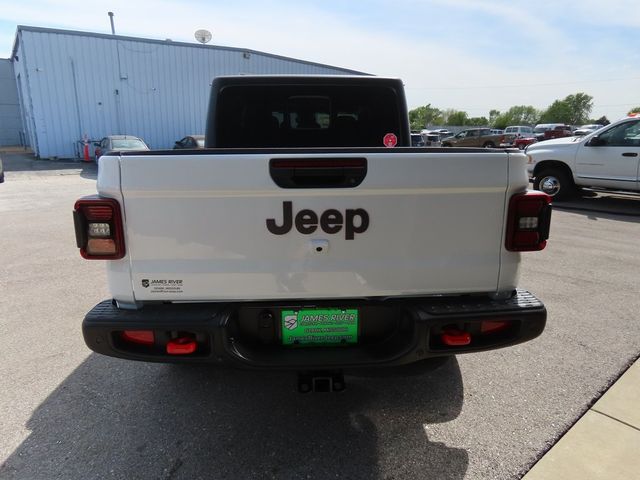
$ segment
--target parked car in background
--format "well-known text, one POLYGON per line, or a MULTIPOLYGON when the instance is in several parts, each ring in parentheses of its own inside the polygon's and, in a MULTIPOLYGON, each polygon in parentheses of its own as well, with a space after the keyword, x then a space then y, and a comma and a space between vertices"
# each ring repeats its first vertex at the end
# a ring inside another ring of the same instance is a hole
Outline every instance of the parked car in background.
POLYGON ((581 126, 572 133, 576 136, 580 136, 589 134, 603 127, 603 125, 599 124, 587 124, 581 126))
POLYGON ((440 147, 441 145, 441 139, 440 135, 436 132, 429 132, 427 133, 422 133, 422 136, 425 142, 425 146, 436 147, 440 147))
POLYGON ((500 147, 512 147, 516 145, 514 143, 517 138, 528 137, 534 137, 534 131, 532 127, 528 126, 509 126, 505 128, 504 133, 504 139, 500 143, 500 147))
POLYGON ((513 143, 513 146, 522 150, 526 148, 527 146, 537 142, 536 138, 532 136, 527 136, 529 137, 520 137, 515 139, 513 143))
POLYGON ((419 133, 411 133, 411 146, 414 147, 423 147, 425 146, 425 142, 421 134, 419 133))
POLYGON ((95 161, 97 162, 102 155, 110 151, 127 151, 150 150, 150 149, 143 140, 137 137, 129 135, 114 135, 110 136, 104 137, 99 142, 95 142, 95 161))
POLYGON ((193 149, 204 148, 205 142, 205 135, 189 135, 175 142, 174 149, 193 149))
POLYGON ((639 173, 640 165, 640 117, 628 117, 585 136, 554 139, 532 145, 525 149, 528 159, 527 169, 535 190, 540 190, 559 200, 568 198, 580 187, 601 190, 611 190, 640 193, 639 173))
POLYGON ((448 137, 442 140, 442 147, 475 147, 494 148, 500 144, 502 140, 502 135, 492 135, 490 128, 474 128, 470 129, 464 130, 454 136, 448 137))
POLYGON ((499 135, 504 133, 504 130, 502 129, 491 129, 491 134, 495 135, 499 135))
POLYGON ((421 134, 434 134, 438 135, 440 140, 441 140, 447 137, 454 135, 454 133, 446 129, 435 129, 433 130, 423 130, 422 129, 421 134))
POLYGON ((537 140, 540 141, 552 139, 557 138, 568 137, 573 136, 573 131, 569 125, 561 124, 538 124, 534 129, 534 134, 537 140))

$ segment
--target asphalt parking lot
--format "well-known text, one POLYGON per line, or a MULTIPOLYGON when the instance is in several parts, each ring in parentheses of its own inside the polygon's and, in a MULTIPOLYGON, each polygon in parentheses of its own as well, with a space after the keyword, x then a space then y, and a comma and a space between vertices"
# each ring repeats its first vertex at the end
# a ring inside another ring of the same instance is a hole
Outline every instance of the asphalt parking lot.
POLYGON ((71 211, 77 197, 95 192, 95 164, 45 162, 3 155, 7 181, 0 185, 0 329, 0 439, 0 478, 5 479, 186 479, 225 478, 502 479, 519 478, 560 437, 640 353, 640 298, 638 291, 640 220, 640 198, 598 195, 558 205, 553 214, 551 240, 546 251, 523 255, 521 286, 537 294, 547 305, 549 316, 546 332, 534 341, 508 349, 454 358, 437 367, 399 377, 350 377, 344 394, 296 394, 293 375, 232 371, 203 366, 174 366, 127 362, 90 353, 81 338, 80 323, 87 310, 108 296, 103 263, 83 261, 76 250, 71 211))

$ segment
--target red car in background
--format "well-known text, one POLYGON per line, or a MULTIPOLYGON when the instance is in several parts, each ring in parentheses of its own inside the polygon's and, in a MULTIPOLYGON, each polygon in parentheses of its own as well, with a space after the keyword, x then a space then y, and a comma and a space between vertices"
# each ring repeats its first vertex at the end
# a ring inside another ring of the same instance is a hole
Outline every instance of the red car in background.
POLYGON ((573 135, 572 129, 569 125, 561 124, 538 124, 534 129, 534 135, 538 141, 546 140, 556 138, 568 137, 573 135))
POLYGON ((514 139, 513 146, 518 148, 522 150, 526 148, 529 145, 537 142, 537 139, 534 137, 519 137, 519 138, 514 139))

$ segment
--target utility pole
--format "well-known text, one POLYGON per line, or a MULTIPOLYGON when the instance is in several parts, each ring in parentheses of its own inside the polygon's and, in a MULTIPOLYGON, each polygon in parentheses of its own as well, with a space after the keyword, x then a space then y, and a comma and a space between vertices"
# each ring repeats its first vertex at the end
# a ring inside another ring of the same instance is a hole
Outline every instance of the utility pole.
POLYGON ((112 34, 115 35, 114 18, 113 20, 114 14, 113 12, 108 12, 108 16, 110 17, 110 22, 112 34))

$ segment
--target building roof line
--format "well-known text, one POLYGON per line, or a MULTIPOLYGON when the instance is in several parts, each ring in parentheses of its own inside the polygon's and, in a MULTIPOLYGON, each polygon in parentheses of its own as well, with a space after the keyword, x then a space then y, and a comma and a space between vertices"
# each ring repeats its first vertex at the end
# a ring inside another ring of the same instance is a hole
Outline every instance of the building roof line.
POLYGON ((24 31, 70 35, 99 38, 111 40, 119 40, 155 44, 169 45, 181 47, 197 48, 254 54, 276 59, 289 61, 293 61, 307 65, 325 68, 331 68, 355 75, 372 75, 368 73, 340 67, 274 54, 246 48, 232 47, 213 45, 208 45, 169 40, 164 40, 100 33, 32 26, 18 25, 11 57, 12 61, 15 57, 18 46, 18 42, 19 34, 24 31))

